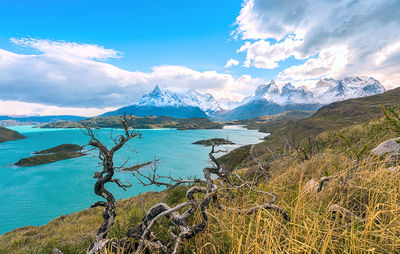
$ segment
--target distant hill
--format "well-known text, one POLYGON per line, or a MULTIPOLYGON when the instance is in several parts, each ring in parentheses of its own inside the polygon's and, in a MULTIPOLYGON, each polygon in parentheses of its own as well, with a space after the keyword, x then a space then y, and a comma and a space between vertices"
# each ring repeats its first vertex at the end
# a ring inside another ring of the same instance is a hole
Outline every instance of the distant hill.
POLYGON ((286 111, 279 114, 271 115, 267 115, 255 118, 248 119, 242 120, 237 120, 225 122, 226 125, 244 125, 247 129, 258 130, 261 132, 268 133, 273 132, 277 128, 279 128, 290 121, 294 120, 303 119, 308 117, 312 115, 315 111, 294 110, 290 111, 286 111))
POLYGON ((9 128, 0 127, 0 143, 3 142, 15 140, 22 139, 26 138, 26 137, 22 135, 15 131, 8 129, 9 128))
POLYGON ((181 106, 177 107, 169 106, 163 106, 159 107, 155 106, 146 106, 133 105, 129 106, 123 107, 114 111, 108 112, 102 115, 103 116, 123 115, 125 113, 134 115, 139 117, 152 116, 168 116, 176 118, 191 118, 195 117, 202 118, 206 118, 208 117, 202 110, 197 107, 187 106, 181 106))
POLYGON ((38 124, 54 122, 59 121, 77 121, 85 119, 86 117, 77 116, 69 115, 51 115, 49 116, 22 116, 18 117, 4 116, 0 116, 0 126, 4 126, 23 125, 34 125, 38 124))
MULTIPOLYGON (((145 117, 134 117, 131 123, 131 126, 136 129, 146 129, 169 128, 176 128, 181 130, 194 129, 220 129, 224 126, 222 124, 214 122, 209 119, 205 118, 188 118, 190 119, 175 118, 167 116, 149 116, 145 117)), ((121 124, 122 116, 99 116, 82 120, 77 122, 63 121, 51 123, 41 126, 41 128, 79 128, 83 127, 82 123, 86 124, 92 128, 121 128, 121 124)))

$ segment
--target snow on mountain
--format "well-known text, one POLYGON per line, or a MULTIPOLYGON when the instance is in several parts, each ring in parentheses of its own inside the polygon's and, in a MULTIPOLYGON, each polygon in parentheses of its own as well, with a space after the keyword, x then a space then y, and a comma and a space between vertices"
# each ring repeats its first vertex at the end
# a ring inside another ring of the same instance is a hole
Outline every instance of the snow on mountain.
POLYGON ((152 106, 159 107, 172 106, 176 107, 183 106, 188 106, 188 105, 184 103, 179 95, 164 88, 160 88, 157 84, 154 89, 150 92, 142 96, 137 103, 134 103, 134 105, 141 106, 152 106))
POLYGON ((265 115, 275 114, 290 110, 315 110, 324 105, 334 102, 348 99, 368 96, 385 92, 385 88, 375 79, 368 77, 347 77, 339 80, 331 79, 321 79, 312 90, 308 90, 304 87, 295 87, 289 83, 285 84, 280 90, 277 84, 273 81, 267 84, 260 85, 255 91, 254 95, 246 99, 245 102, 231 110, 225 114, 225 119, 245 119, 265 115))
POLYGON ((264 99, 271 103, 275 103, 279 105, 296 104, 312 104, 316 103, 323 104, 328 104, 334 102, 348 99, 368 96, 385 92, 385 88, 375 79, 370 77, 346 77, 340 80, 324 78, 316 83, 315 88, 310 91, 302 87, 295 88, 290 82, 286 84, 280 89, 273 80, 268 84, 263 84, 258 87, 252 97, 247 102, 264 99))
POLYGON ((313 93, 303 88, 298 88, 294 87, 291 83, 288 83, 283 86, 281 91, 280 96, 286 100, 286 104, 311 104, 315 103, 315 101, 313 97, 313 93))
POLYGON ((181 100, 188 105, 192 106, 196 106, 208 114, 216 111, 221 110, 221 108, 219 104, 215 98, 210 94, 209 93, 203 94, 200 93, 195 90, 191 90, 187 92, 180 94, 181 100))
POLYGON ((230 110, 246 103, 250 98, 250 96, 247 97, 240 101, 232 101, 227 98, 224 98, 218 101, 218 103, 221 109, 226 110, 230 110))
POLYGON ((157 84, 154 89, 150 92, 142 96, 137 103, 134 103, 134 105, 139 106, 144 106, 165 107, 169 106, 176 107, 185 107, 190 106, 199 108, 207 114, 211 114, 222 109, 216 99, 209 93, 205 94, 200 93, 195 90, 191 90, 181 93, 173 92, 165 88, 162 88, 157 84))
POLYGON ((186 110, 188 114, 192 116, 205 115, 222 117, 224 114, 227 118, 248 118, 261 115, 279 113, 286 110, 314 110, 324 105, 337 101, 383 93, 385 89, 376 79, 369 77, 347 77, 338 80, 325 78, 318 81, 313 89, 309 90, 304 87, 296 87, 289 83, 285 84, 280 89, 273 79, 270 83, 261 85, 257 88, 252 96, 247 97, 240 102, 233 102, 228 99, 218 101, 210 94, 202 94, 195 90, 190 90, 183 92, 174 92, 156 85, 154 89, 140 98, 139 101, 133 104, 130 109, 137 114, 169 114, 173 111, 175 115, 186 110))
POLYGON ((319 102, 323 104, 328 104, 333 102, 338 101, 354 98, 369 96, 385 92, 385 88, 381 85, 379 81, 371 77, 346 77, 342 79, 338 80, 325 78, 317 82, 316 86, 313 90, 314 98, 319 102))
POLYGON ((265 100, 271 103, 274 103, 282 106, 289 104, 308 104, 315 103, 312 93, 302 88, 295 88, 292 84, 288 83, 283 86, 281 90, 279 88, 273 80, 268 84, 263 84, 258 87, 255 92, 253 96, 249 99, 247 103, 252 101, 261 100, 265 100))

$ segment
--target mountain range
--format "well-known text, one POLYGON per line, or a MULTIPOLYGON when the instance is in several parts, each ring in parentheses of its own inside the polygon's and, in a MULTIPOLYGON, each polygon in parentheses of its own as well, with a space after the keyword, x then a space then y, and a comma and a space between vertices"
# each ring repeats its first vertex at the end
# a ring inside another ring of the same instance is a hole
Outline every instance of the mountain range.
POLYGON ((48 116, 0 116, 0 126, 5 126, 26 125, 34 125, 52 122, 63 121, 77 121, 85 119, 86 117, 77 116, 69 115, 50 115, 48 116))
POLYGON ((385 88, 381 85, 379 81, 371 77, 355 76, 357 77, 347 77, 338 80, 329 78, 322 79, 317 82, 312 90, 309 90, 304 87, 295 87, 291 83, 287 83, 280 88, 273 80, 267 84, 262 84, 257 88, 252 96, 247 97, 240 102, 233 102, 228 99, 218 101, 210 94, 202 94, 195 90, 190 90, 183 93, 174 92, 156 85, 154 89, 148 93, 143 95, 138 101, 131 105, 104 114, 104 116, 114 115, 131 114, 138 116, 168 116, 180 118, 205 117, 209 117, 218 120, 238 120, 251 118, 266 115, 272 115, 291 110, 316 110, 323 106, 336 101, 340 101, 348 99, 368 96, 378 94, 385 92, 385 88))

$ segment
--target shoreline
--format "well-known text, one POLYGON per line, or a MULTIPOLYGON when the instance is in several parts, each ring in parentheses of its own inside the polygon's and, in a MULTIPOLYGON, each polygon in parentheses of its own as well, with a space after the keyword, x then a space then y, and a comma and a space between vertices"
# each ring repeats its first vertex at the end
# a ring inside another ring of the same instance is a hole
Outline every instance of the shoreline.
MULTIPOLYGON (((16 230, 29 226, 36 227, 41 227, 47 224, 61 216, 68 216, 81 211, 86 210, 89 208, 84 208, 77 211, 71 213, 67 213, 51 218, 46 222, 42 224, 27 224, 7 231, 0 235, 3 235, 13 231, 16 230)), ((33 130, 33 132, 39 131, 38 132, 42 131, 47 132, 45 131, 62 130, 69 130, 68 128, 66 129, 52 129, 54 128, 46 129, 32 128, 32 126, 28 127, 29 126, 16 126, 17 128, 20 127, 26 128, 28 133, 31 132, 28 130, 33 130)), ((145 193, 151 192, 153 191, 149 190, 136 195, 134 194, 128 197, 121 198, 121 200, 124 200, 143 195, 145 193)), ((255 132, 262 134, 264 134, 257 130, 253 130, 242 127, 244 126, 239 126, 239 128, 235 128, 235 130, 242 130, 249 131, 254 133, 255 132)), ((242 147, 249 144, 238 143, 236 147, 232 150, 242 147)), ((166 131, 173 130, 177 130, 175 129, 170 129, 164 128, 162 129, 143 129, 146 130, 168 130, 166 131)), ((201 132, 201 130, 205 130, 214 131, 222 130, 224 129, 199 129, 201 132)), ((254 144, 262 142, 262 140, 258 139, 254 144)), ((114 128, 100 128, 104 130, 112 129, 114 128)), ((229 127, 224 130, 231 130, 229 127)), ((227 153, 228 155, 231 151, 227 153)))

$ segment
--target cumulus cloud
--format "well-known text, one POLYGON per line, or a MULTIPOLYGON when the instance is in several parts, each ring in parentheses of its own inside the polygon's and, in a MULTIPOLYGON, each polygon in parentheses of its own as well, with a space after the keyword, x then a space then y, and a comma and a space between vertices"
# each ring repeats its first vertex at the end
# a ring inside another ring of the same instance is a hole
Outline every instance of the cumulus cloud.
POLYGON ((304 82, 304 86, 311 83, 306 81, 327 77, 337 77, 341 75, 345 70, 344 69, 348 60, 349 53, 347 47, 337 45, 339 46, 324 49, 319 53, 318 57, 308 59, 304 64, 290 67, 281 72, 278 76, 280 80, 284 80, 287 82, 304 82))
MULTIPOLYGON (((21 102, 54 107, 46 109, 35 107, 37 111, 46 112, 67 111, 72 108, 80 109, 85 108, 92 108, 91 114, 113 108, 131 104, 135 101, 144 93, 152 89, 156 84, 176 90, 197 89, 206 92, 210 92, 220 98, 231 96, 239 99, 253 91, 255 86, 263 81, 246 75, 236 78, 229 74, 212 71, 206 71, 200 72, 184 66, 178 66, 166 65, 153 67, 150 72, 132 71, 127 71, 105 62, 97 60, 116 57, 120 54, 113 50, 105 49, 97 45, 93 45, 62 42, 54 42, 46 40, 20 39, 12 39, 16 44, 33 47, 42 53, 29 55, 15 53, 0 49, 0 99, 4 108, 5 103, 16 102, 21 102)), ((12 110, 11 105, 8 109, 12 110)))
POLYGON ((239 64, 239 61, 236 60, 232 58, 230 58, 227 62, 225 66, 225 68, 229 68, 233 66, 235 66, 239 64))
POLYGON ((263 40, 259 40, 253 43, 246 41, 245 44, 236 52, 246 52, 246 59, 243 66, 248 67, 253 66, 257 68, 273 69, 279 66, 278 62, 286 59, 291 56, 293 56, 298 59, 303 59, 308 56, 302 56, 301 52, 295 50, 302 42, 302 40, 297 39, 293 36, 289 36, 281 42, 272 44, 268 41, 263 40))
POLYGON ((237 27, 234 33, 235 37, 245 41, 244 45, 238 51, 246 53, 246 59, 245 66, 270 69, 278 67, 278 62, 293 57, 300 60, 306 60, 304 64, 284 71, 280 76, 288 77, 289 73, 307 77, 311 72, 321 76, 333 74, 338 76, 351 75, 375 75, 380 76, 387 87, 400 84, 395 66, 399 69, 400 61, 399 55, 400 27, 400 2, 395 0, 314 0, 298 1, 284 0, 280 1, 268 0, 246 0, 236 21, 237 27), (334 47, 340 48, 340 57, 330 53, 334 47), (343 65, 334 64, 339 62, 343 65))

